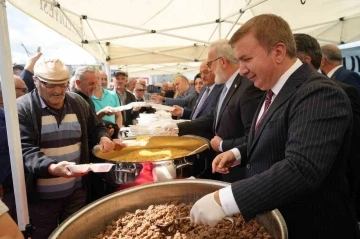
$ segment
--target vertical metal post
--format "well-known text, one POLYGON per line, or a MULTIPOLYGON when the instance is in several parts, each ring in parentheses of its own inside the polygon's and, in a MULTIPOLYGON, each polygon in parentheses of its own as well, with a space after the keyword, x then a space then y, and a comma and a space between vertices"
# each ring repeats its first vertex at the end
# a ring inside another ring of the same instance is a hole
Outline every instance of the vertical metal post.
POLYGON ((0 77, 3 96, 7 133, 11 165, 13 182, 15 197, 18 223, 20 230, 25 231, 25 227, 29 224, 29 218, 25 184, 24 172, 20 136, 19 125, 14 82, 12 70, 12 61, 10 47, 5 1, 6 0, 0 0, 0 77))
POLYGON ((221 28, 221 0, 219 0, 218 3, 218 11, 219 15, 218 17, 219 21, 218 25, 219 39, 223 38, 222 37, 221 28))

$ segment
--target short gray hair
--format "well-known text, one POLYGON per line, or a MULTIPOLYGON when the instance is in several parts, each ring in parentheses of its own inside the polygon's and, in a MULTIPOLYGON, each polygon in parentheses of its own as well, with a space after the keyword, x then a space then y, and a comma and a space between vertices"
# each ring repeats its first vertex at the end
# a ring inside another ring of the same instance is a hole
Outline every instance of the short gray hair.
POLYGON ((342 61, 342 55, 341 51, 336 45, 332 44, 328 44, 321 47, 321 51, 324 56, 331 62, 341 63, 342 61))
POLYGON ((230 63, 234 64, 238 64, 238 60, 236 57, 235 51, 233 47, 230 45, 228 40, 224 39, 221 39, 214 42, 210 45, 210 48, 213 48, 215 53, 216 57, 223 57, 227 59, 230 63))
POLYGON ((93 67, 89 66, 81 66, 83 67, 78 67, 76 70, 76 71, 74 75, 75 79, 79 79, 81 82, 84 78, 84 74, 87 72, 93 73, 95 74, 99 71, 93 67))

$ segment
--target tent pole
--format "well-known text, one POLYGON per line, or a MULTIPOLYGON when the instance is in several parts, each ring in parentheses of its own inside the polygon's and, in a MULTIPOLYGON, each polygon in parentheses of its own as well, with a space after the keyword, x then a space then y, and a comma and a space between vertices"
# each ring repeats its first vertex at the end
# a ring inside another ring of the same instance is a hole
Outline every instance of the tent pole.
POLYGON ((107 89, 109 86, 112 78, 111 75, 111 70, 110 65, 111 64, 107 63, 105 65, 105 71, 107 75, 107 83, 108 81, 107 89))
POLYGON ((214 24, 214 21, 211 21, 207 22, 195 24, 188 25, 171 28, 161 29, 159 31, 163 32, 175 30, 188 28, 200 26, 212 24, 214 24))
MULTIPOLYGON (((225 38, 226 39, 227 39, 234 27, 237 23, 243 14, 245 12, 240 12, 240 13, 236 20, 233 24, 229 31, 228 32, 225 38)), ((247 7, 251 2, 252 0, 251 0, 247 3, 247 7)))
POLYGON ((29 225, 29 219, 27 199, 26 193, 24 172, 20 136, 18 116, 16 101, 15 90, 12 69, 12 62, 7 21, 7 17, 5 4, 5 0, 0 0, 0 45, 2 50, 0 52, 0 74, 4 105, 9 151, 11 164, 13 185, 16 205, 18 225, 21 231, 25 231, 29 225))
POLYGON ((218 32, 219 34, 218 39, 221 39, 222 37, 222 33, 221 35, 222 31, 220 30, 222 30, 221 26, 222 27, 221 23, 222 24, 220 20, 221 18, 221 0, 218 0, 218 20, 219 18, 218 27, 218 32))
POLYGON ((92 43, 96 42, 96 43, 98 42, 107 41, 111 40, 124 38, 138 36, 143 35, 147 35, 152 33, 150 32, 143 32, 141 33, 137 33, 125 35, 118 36, 106 38, 96 39, 92 40, 88 40, 88 43, 92 43))
MULTIPOLYGON (((117 59, 130 57, 144 55, 151 53, 158 54, 156 53, 161 53, 171 51, 183 49, 195 47, 192 45, 190 46, 184 46, 171 48, 157 51, 149 51, 140 53, 130 54, 118 56, 113 56, 112 59, 117 59)), ((132 48, 131 49, 141 50, 143 49, 132 48)), ((127 48, 127 46, 119 46, 122 47, 127 48)))
POLYGON ((335 20, 333 20, 325 22, 315 24, 306 26, 293 29, 291 30, 293 31, 297 31, 306 29, 310 28, 324 25, 332 23, 338 22, 341 20, 337 19, 335 20))
POLYGON ((240 10, 235 13, 231 14, 226 17, 225 17, 221 20, 225 20, 234 16, 240 13, 245 12, 245 11, 254 7, 264 2, 269 1, 267 0, 260 0, 260 1, 244 7, 245 8, 238 9, 240 10))

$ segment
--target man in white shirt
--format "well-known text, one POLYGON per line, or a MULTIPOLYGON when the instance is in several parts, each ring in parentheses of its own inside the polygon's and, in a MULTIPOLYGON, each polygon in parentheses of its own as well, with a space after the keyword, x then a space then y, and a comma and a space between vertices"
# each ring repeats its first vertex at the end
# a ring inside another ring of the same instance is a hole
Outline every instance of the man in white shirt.
POLYGON ((348 144, 351 136, 352 120, 350 103, 345 94, 336 84, 314 70, 307 64, 302 64, 296 57, 296 45, 289 25, 280 17, 268 13, 254 17, 244 24, 235 32, 230 41, 235 47, 237 57, 239 61, 240 74, 248 77, 259 88, 267 91, 266 96, 256 113, 251 127, 248 139, 245 144, 219 155, 213 160, 213 172, 227 173, 230 167, 239 164, 246 167, 246 179, 238 181, 225 188, 205 196, 196 202, 191 211, 191 220, 197 223, 215 225, 225 216, 240 212, 246 221, 252 219, 258 215, 278 208, 284 218, 287 225, 289 238, 359 238, 359 230, 356 220, 354 206, 348 191, 344 190, 346 158, 348 154, 348 144))

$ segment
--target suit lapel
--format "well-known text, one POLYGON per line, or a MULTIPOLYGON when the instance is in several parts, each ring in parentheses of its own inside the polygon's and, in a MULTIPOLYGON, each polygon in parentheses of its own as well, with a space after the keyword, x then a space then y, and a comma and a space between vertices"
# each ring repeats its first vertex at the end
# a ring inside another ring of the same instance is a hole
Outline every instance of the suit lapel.
MULTIPOLYGON (((190 119, 192 119, 193 115, 195 112, 201 99, 203 95, 206 90, 206 87, 203 87, 196 101, 195 106, 192 111, 190 117, 190 119)), ((200 112, 199 110, 198 115, 200 112)))
MULTIPOLYGON (((240 86, 241 85, 241 81, 242 77, 238 74, 234 80, 230 88, 229 88, 224 100, 221 106, 219 114, 219 117, 216 123, 215 129, 217 129, 218 126, 222 116, 223 112, 230 100, 233 95, 240 86)), ((218 104, 217 107, 218 109, 218 104)), ((220 94, 221 96, 221 93, 220 94)))
POLYGON ((249 156, 260 137, 263 130, 267 123, 271 118, 275 111, 276 111, 292 97, 295 93, 298 87, 305 81, 306 75, 311 69, 305 64, 304 64, 294 72, 289 78, 273 101, 265 115, 259 127, 258 131, 256 135, 254 135, 254 130, 255 126, 259 113, 265 99, 263 99, 261 104, 258 108, 257 112, 253 120, 250 133, 249 142, 250 149, 248 153, 249 156))
POLYGON ((215 97, 215 96, 218 92, 218 87, 222 86, 220 85, 215 85, 213 89, 211 91, 206 100, 202 106, 202 108, 200 109, 198 114, 200 114, 203 109, 205 109, 210 100, 207 100, 212 98, 210 97, 215 97))

